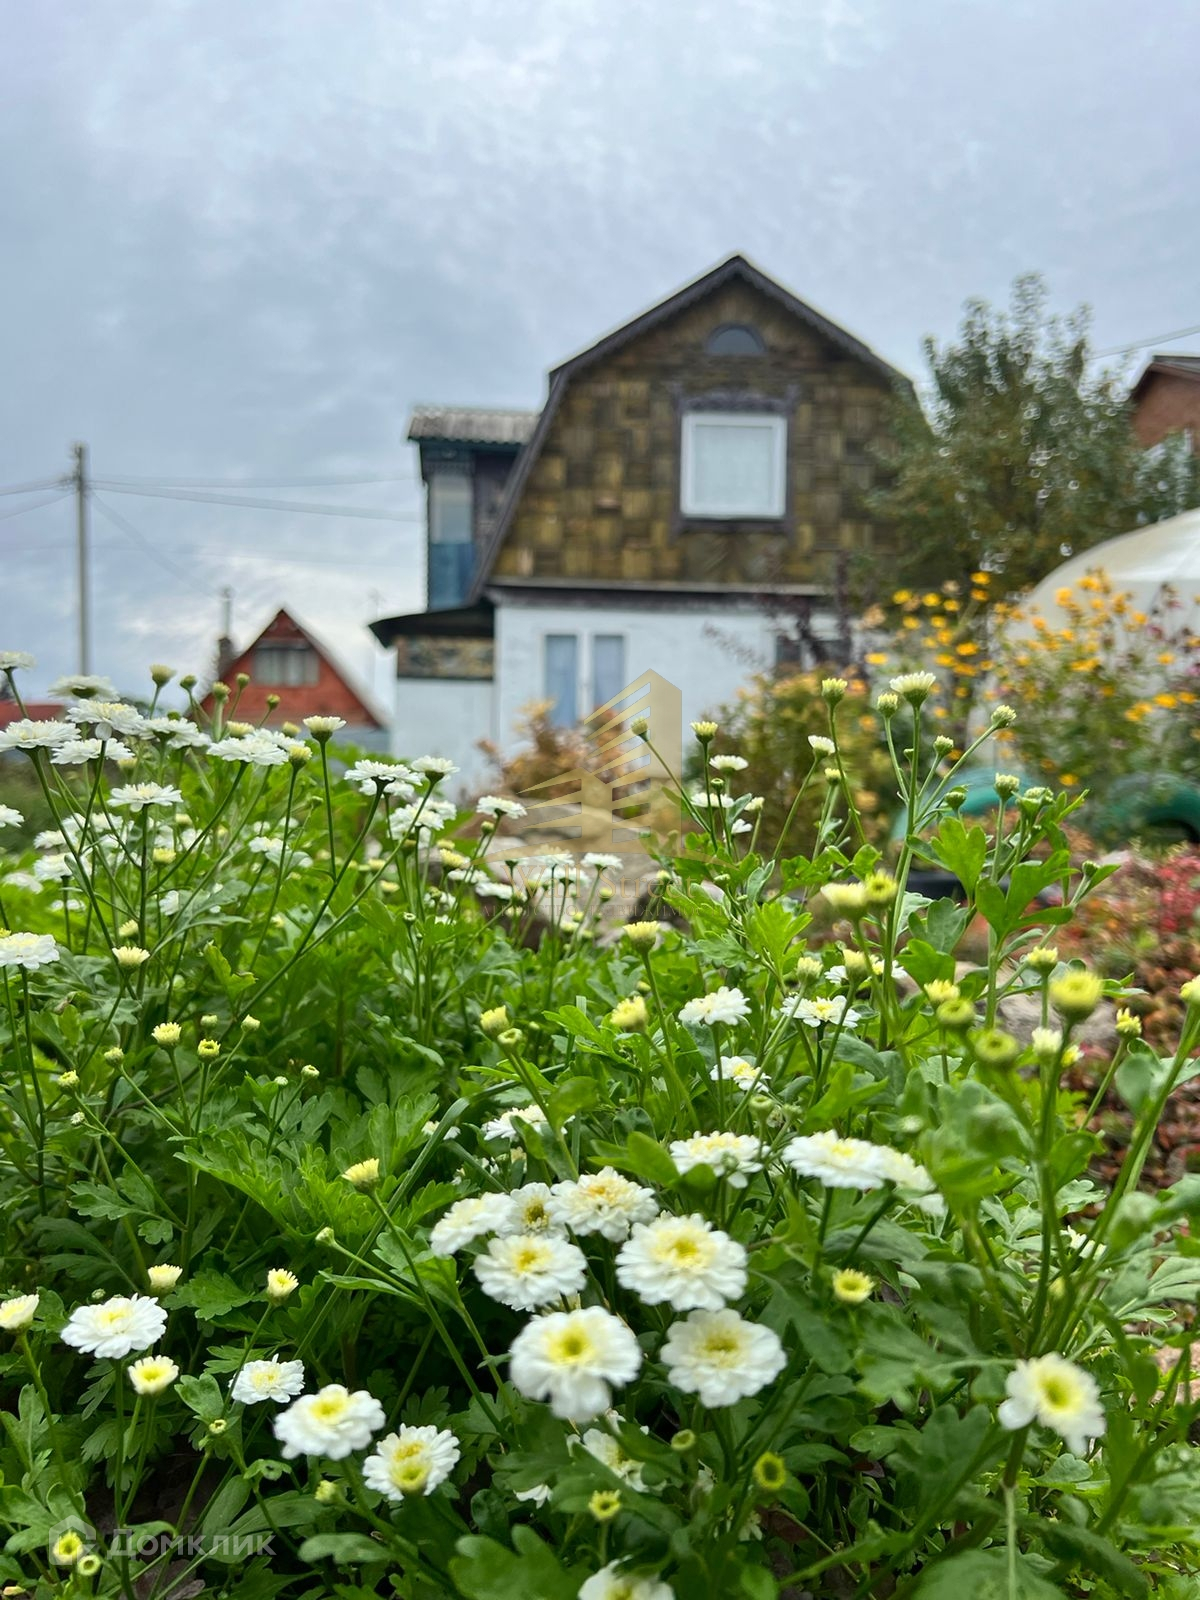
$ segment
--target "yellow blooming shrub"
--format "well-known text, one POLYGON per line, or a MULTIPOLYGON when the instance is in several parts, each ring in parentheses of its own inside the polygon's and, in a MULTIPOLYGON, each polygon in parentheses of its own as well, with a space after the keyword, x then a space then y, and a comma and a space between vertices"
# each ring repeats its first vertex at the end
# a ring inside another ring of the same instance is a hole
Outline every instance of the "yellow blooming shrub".
POLYGON ((995 696, 1021 709, 1018 737, 1020 753, 1029 776, 1069 789, 1098 789, 1126 774, 1170 771, 1191 776, 1200 772, 1200 640, 1180 618, 1180 599, 1168 591, 1149 613, 1136 610, 1130 594, 1119 592, 1104 571, 1096 569, 1054 595, 1061 615, 1051 618, 1016 604, 994 607, 995 696))

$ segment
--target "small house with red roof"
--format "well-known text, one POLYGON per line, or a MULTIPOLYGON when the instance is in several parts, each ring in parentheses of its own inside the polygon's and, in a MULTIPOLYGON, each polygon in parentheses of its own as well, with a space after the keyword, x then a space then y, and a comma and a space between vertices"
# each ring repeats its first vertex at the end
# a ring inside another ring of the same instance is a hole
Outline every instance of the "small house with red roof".
MULTIPOLYGON (((227 638, 220 641, 218 666, 220 679, 236 692, 236 678, 243 673, 251 680, 238 695, 236 715, 239 720, 276 727, 289 722, 299 725, 309 714, 342 716, 347 725, 338 737, 368 749, 387 749, 389 728, 363 689, 357 686, 329 650, 287 610, 281 607, 261 631, 239 654, 227 638), (277 705, 268 706, 269 698, 277 697, 277 705)), ((210 692, 202 702, 203 709, 211 714, 213 704, 210 692)))

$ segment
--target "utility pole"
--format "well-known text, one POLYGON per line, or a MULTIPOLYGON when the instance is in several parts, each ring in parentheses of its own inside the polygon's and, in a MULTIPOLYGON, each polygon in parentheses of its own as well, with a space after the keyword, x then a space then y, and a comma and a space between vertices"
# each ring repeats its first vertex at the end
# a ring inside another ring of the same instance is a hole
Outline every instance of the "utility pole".
POLYGON ((71 480, 76 496, 78 615, 78 640, 79 672, 86 675, 90 669, 91 642, 90 637, 90 607, 88 562, 87 475, 87 446, 82 443, 74 443, 73 450, 75 466, 71 480))

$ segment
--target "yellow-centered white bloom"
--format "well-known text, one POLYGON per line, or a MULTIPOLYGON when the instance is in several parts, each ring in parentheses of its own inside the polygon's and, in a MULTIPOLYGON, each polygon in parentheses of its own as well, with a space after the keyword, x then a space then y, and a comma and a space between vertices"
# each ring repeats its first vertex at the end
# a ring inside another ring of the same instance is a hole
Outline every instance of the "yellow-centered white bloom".
POLYGON ((178 1378, 180 1370, 175 1362, 166 1356, 144 1356, 126 1368, 130 1383, 138 1395, 157 1395, 170 1386, 178 1378))
POLYGON ((786 1356, 778 1336, 770 1329, 747 1321, 729 1307, 718 1310, 699 1310, 671 1326, 661 1352, 670 1382, 684 1393, 695 1394, 709 1408, 728 1406, 755 1394, 776 1378, 786 1365, 786 1356))
POLYGON ((449 1476, 460 1457, 460 1445, 452 1432, 429 1425, 417 1426, 404 1425, 378 1442, 374 1452, 363 1461, 363 1478, 367 1486, 394 1502, 414 1494, 430 1495, 449 1476))
POLYGON ((166 1328, 167 1314, 155 1299, 147 1296, 116 1296, 100 1304, 79 1306, 71 1315, 61 1334, 63 1342, 88 1354, 109 1359, 120 1359, 132 1352, 143 1350, 159 1340, 166 1328))
POLYGON ((553 1186, 551 1208, 553 1217, 577 1236, 599 1235, 613 1242, 625 1241, 633 1225, 651 1221, 658 1213, 658 1203, 652 1191, 635 1183, 610 1166, 594 1174, 582 1174, 578 1179, 559 1182, 553 1186))
POLYGON ((342 1173, 342 1177, 356 1188, 362 1190, 371 1189, 377 1185, 380 1177, 380 1164, 378 1158, 369 1158, 353 1164, 342 1173))
POLYGON ((670 1154, 681 1175, 700 1165, 708 1166, 719 1176, 725 1177, 732 1188, 746 1188, 750 1175, 762 1170, 762 1143, 756 1136, 729 1132, 698 1133, 687 1139, 671 1141, 670 1154))
POLYGON ((281 1453, 286 1460, 308 1454, 338 1461, 368 1445, 373 1435, 384 1424, 385 1414, 379 1402, 366 1391, 350 1391, 342 1384, 329 1384, 316 1393, 302 1396, 272 1420, 273 1429, 282 1446, 281 1453))
POLYGON ((491 1239, 485 1252, 474 1259, 473 1269, 485 1294, 514 1310, 532 1310, 579 1293, 586 1282, 588 1264, 581 1250, 566 1239, 542 1232, 533 1234, 517 1234, 491 1239))
POLYGON ((745 1292, 748 1260, 743 1246, 697 1213, 687 1217, 660 1216, 648 1224, 637 1224, 616 1258, 616 1275, 622 1286, 635 1292, 646 1305, 669 1303, 675 1310, 716 1309, 745 1292))
POLYGON ((0 1303, 0 1330, 13 1333, 22 1331, 31 1325, 39 1303, 39 1294, 33 1293, 12 1298, 0 1303))
POLYGON ((1098 1386, 1090 1374, 1058 1354, 1048 1353, 1035 1358, 1019 1361, 1006 1380, 1007 1397, 998 1408, 998 1419, 1004 1428, 1014 1431, 1038 1421, 1060 1435, 1074 1455, 1085 1456, 1089 1441, 1102 1436, 1106 1428, 1106 1420, 1098 1386))
POLYGON ((275 1268, 268 1271, 266 1277, 266 1293, 271 1301, 278 1303, 289 1297, 298 1287, 298 1277, 288 1269, 275 1268))
POLYGON ((740 989, 721 985, 717 990, 687 1002, 679 1012, 679 1020, 686 1025, 736 1024, 750 1013, 750 1004, 740 989))
POLYGON ((612 1562, 585 1580, 578 1592, 578 1600, 674 1600, 674 1591, 670 1585, 656 1578, 636 1576, 622 1569, 619 1563, 612 1562))
POLYGON ((633 1333, 623 1322, 599 1306, 566 1312, 554 1312, 533 1318, 515 1339, 511 1351, 511 1380, 522 1396, 548 1402, 554 1415, 567 1421, 588 1422, 608 1409, 612 1401, 612 1385, 629 1383, 637 1375, 643 1354, 633 1333))
POLYGON ((494 1231, 504 1219, 503 1204, 496 1195, 467 1197, 454 1203, 432 1228, 430 1235, 430 1248, 435 1256, 450 1256, 477 1238, 494 1231))
POLYGON ((34 971, 61 958, 59 948, 53 936, 20 932, 0 933, 0 968, 11 967, 34 971))
POLYGON ((302 1394, 305 1379, 303 1362, 299 1360, 280 1361, 277 1355, 267 1359, 254 1360, 246 1363, 237 1374, 231 1388, 232 1398, 239 1403, 250 1405, 270 1400, 282 1404, 302 1394))
POLYGON ((506 1201, 502 1201, 503 1216, 495 1228, 496 1233, 503 1236, 517 1234, 546 1234, 560 1235, 566 1232, 565 1224, 555 1215, 552 1190, 546 1184, 534 1181, 511 1192, 506 1201))
POLYGON ((156 1264, 147 1268, 147 1277, 152 1293, 159 1294, 167 1293, 175 1287, 182 1275, 183 1270, 181 1266, 166 1264, 156 1264))

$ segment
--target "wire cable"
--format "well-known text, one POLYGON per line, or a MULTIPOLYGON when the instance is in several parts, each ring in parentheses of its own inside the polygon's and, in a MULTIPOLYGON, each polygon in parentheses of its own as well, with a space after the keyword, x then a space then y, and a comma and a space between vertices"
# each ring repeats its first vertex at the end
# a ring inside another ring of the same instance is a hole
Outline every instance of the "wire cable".
POLYGON ((375 509, 316 505, 297 502, 220 495, 203 491, 169 491, 129 486, 110 479, 92 479, 94 487, 113 493, 144 496, 204 505, 224 505, 255 509, 396 522, 424 522, 421 514, 398 514, 375 509))
POLYGON ((1159 334, 1136 342, 1094 351, 1093 355, 1100 357, 1124 354, 1159 344, 1171 342, 1178 339, 1200 334, 1200 324, 1168 333, 1159 334))
POLYGON ((198 580, 194 569, 186 569, 158 550, 152 541, 144 535, 116 509, 107 505, 93 490, 89 490, 88 499, 111 523, 122 531, 163 566, 189 584, 204 590, 206 586, 198 580))
POLYGON ((35 502, 18 507, 0 514, 0 521, 21 516, 45 506, 54 504, 63 499, 68 497, 71 492, 69 489, 59 489, 56 493, 35 502))
POLYGON ((62 476, 58 476, 20 485, 13 485, 0 487, 0 496, 5 496, 35 492, 53 488, 64 488, 69 486, 70 480, 62 476))
POLYGON ((306 477, 286 479, 264 478, 214 479, 155 476, 110 475, 106 481, 111 485, 120 484, 124 486, 139 487, 227 490, 235 491, 246 488, 288 488, 319 487, 341 485, 349 486, 394 483, 414 483, 418 480, 414 474, 399 476, 376 476, 360 477, 350 476, 306 477))

